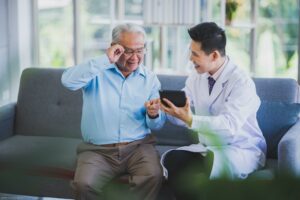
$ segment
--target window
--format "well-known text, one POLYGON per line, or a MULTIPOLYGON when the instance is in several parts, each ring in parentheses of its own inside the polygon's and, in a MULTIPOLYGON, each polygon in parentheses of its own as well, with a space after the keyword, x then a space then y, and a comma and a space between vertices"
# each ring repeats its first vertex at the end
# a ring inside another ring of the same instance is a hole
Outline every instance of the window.
POLYGON ((111 32, 112 28, 111 26, 113 19, 111 19, 111 12, 110 8, 113 1, 107 0, 97 1, 99 0, 80 0, 78 6, 80 11, 77 13, 79 21, 80 21, 78 31, 79 36, 79 40, 77 40, 79 56, 78 61, 79 62, 82 60, 96 56, 102 55, 110 44, 111 38, 111 32))
POLYGON ((226 53, 239 67, 243 69, 251 75, 255 74, 255 65, 254 60, 255 50, 253 46, 255 42, 255 36, 256 32, 255 23, 255 0, 213 0, 209 7, 211 10, 211 19, 219 24, 219 25, 224 26, 225 32, 226 30, 227 40, 226 53))
POLYGON ((298 1, 292 0, 283 1, 277 0, 213 0, 210 5, 212 12, 211 19, 224 24, 227 34, 228 41, 227 44, 227 52, 239 66, 249 72, 251 75, 265 77, 289 77, 297 79, 298 61, 298 49, 299 23, 299 8, 298 1), (225 16, 221 16, 223 7, 225 16))
POLYGON ((74 64, 73 49, 73 16, 72 18, 73 7, 72 0, 38 0, 38 18, 39 50, 39 65, 43 67, 57 67, 73 65, 74 64))
POLYGON ((251 65, 250 61, 251 57, 250 47, 251 39, 251 29, 247 28, 241 29, 242 28, 231 27, 227 27, 226 30, 227 38, 228 38, 226 50, 227 55, 241 68, 246 71, 246 72, 251 73, 251 65))
POLYGON ((125 9, 124 13, 126 18, 130 20, 142 20, 143 16, 143 0, 125 0, 125 6, 124 4, 125 9))
POLYGON ((259 0, 259 18, 257 26, 258 30, 257 45, 258 45, 257 58, 257 75, 262 76, 268 76, 272 77, 276 76, 297 78, 298 68, 298 48, 299 26, 299 8, 298 1, 292 0, 281 1, 279 0, 259 0))
MULTIPOLYGON (((186 12, 179 14, 171 10, 163 12, 150 8, 153 2, 164 4, 162 0, 152 1, 148 0, 38 0, 39 41, 40 53, 39 59, 42 66, 67 66, 78 63, 89 58, 103 54, 111 41, 111 31, 116 24, 123 22, 131 22, 144 25, 148 36, 147 45, 147 53, 145 57, 145 64, 159 73, 186 73, 190 66, 188 52, 190 40, 187 31, 192 23, 181 23, 182 19, 191 20, 190 13, 186 12), (157 16, 167 17, 166 21, 159 22, 157 16), (180 15, 175 23, 171 16, 180 15), (170 12, 170 17, 164 12, 170 12), (151 21, 152 14, 155 21, 151 21)), ((227 45, 227 54, 242 68, 254 76, 276 76, 297 78, 298 60, 299 10, 298 1, 292 0, 208 0, 176 0, 167 2, 178 2, 186 8, 197 7, 199 14, 195 19, 199 21, 214 21, 225 28, 228 40, 227 45), (185 2, 193 2, 192 6, 186 6, 185 2)))
POLYGON ((110 44, 111 40, 111 31, 116 24, 123 22, 131 22, 144 25, 148 36, 147 45, 147 53, 145 56, 145 64, 156 71, 161 72, 174 73, 174 68, 177 71, 184 71, 188 61, 188 48, 189 38, 186 30, 189 26, 180 25, 178 26, 174 25, 170 26, 166 24, 144 24, 143 19, 144 0, 76 0, 78 1, 66 0, 62 1, 56 0, 38 0, 38 13, 39 55, 39 65, 47 67, 61 67, 73 65, 75 63, 79 63, 86 59, 96 56, 102 55, 110 44), (183 58, 181 52, 185 52, 183 58))

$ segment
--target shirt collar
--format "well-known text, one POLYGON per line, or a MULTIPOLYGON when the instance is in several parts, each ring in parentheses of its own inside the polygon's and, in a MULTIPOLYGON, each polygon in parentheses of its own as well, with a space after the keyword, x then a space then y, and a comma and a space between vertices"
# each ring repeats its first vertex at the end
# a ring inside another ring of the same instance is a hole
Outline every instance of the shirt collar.
POLYGON ((224 63, 222 65, 218 70, 217 72, 216 72, 212 75, 210 76, 215 80, 217 80, 220 76, 221 74, 228 62, 228 59, 226 55, 224 63))
POLYGON ((137 75, 137 73, 145 77, 145 66, 142 64, 140 64, 136 70, 133 72, 136 73, 137 75))
MULTIPOLYGON (((139 74, 145 77, 145 68, 143 64, 140 64, 137 69, 132 73, 136 74, 134 75, 139 74)), ((116 70, 116 71, 121 73, 116 64, 112 64, 108 65, 106 69, 112 69, 116 70)))

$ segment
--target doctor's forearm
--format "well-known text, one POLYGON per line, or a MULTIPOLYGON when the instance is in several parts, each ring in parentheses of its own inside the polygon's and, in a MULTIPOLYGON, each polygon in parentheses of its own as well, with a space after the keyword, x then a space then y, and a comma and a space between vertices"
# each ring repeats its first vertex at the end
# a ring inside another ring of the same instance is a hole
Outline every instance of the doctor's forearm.
POLYGON ((202 128, 206 130, 207 129, 211 130, 213 132, 218 135, 220 132, 220 135, 228 135, 230 138, 235 131, 233 127, 231 125, 230 127, 230 122, 225 117, 221 116, 204 116, 194 115, 192 119, 191 129, 197 129, 197 130, 202 129, 202 128))
POLYGON ((186 116, 181 120, 184 121, 186 123, 189 128, 191 128, 193 120, 193 116, 192 115, 188 115, 186 116))

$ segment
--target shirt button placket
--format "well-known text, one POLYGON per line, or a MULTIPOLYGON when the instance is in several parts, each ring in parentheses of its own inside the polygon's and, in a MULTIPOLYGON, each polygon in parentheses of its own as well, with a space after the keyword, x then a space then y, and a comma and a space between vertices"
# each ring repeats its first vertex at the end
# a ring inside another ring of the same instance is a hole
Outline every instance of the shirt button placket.
POLYGON ((124 129, 123 123, 124 117, 124 112, 125 112, 123 108, 125 106, 123 105, 124 99, 124 85, 127 83, 125 82, 126 80, 125 78, 122 82, 122 84, 120 94, 120 107, 119 105, 120 110, 120 114, 119 119, 120 117, 119 121, 120 119, 119 124, 119 129, 118 142, 121 142, 121 135, 124 129))

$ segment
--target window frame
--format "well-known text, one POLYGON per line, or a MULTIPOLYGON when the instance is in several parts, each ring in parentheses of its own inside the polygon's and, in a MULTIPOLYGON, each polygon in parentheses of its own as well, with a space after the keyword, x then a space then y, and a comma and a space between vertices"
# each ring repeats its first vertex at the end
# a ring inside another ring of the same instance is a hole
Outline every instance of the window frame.
MULTIPOLYGON (((166 66, 167 60, 167 48, 168 38, 166 35, 165 30, 168 25, 164 24, 152 25, 148 24, 144 24, 143 20, 125 20, 125 0, 110 0, 110 32, 116 24, 120 22, 132 22, 142 24, 146 26, 160 26, 160 41, 161 49, 159 54, 161 66, 166 66)), ((250 64, 250 71, 251 75, 254 75, 256 71, 256 51, 257 46, 256 44, 257 34, 258 4, 258 0, 251 0, 251 15, 250 24, 246 25, 232 25, 233 28, 246 28, 250 29, 250 42, 249 46, 250 64)), ((75 64, 79 64, 82 60, 82 55, 80 39, 80 16, 79 5, 81 0, 72 0, 73 8, 73 27, 74 47, 73 51, 74 61, 75 64)), ((33 40, 33 62, 35 66, 39 66, 39 40, 38 25, 37 21, 38 19, 38 15, 37 0, 32 0, 33 15, 32 13, 33 22, 32 24, 33 40)), ((202 8, 203 12, 201 16, 201 21, 209 21, 212 19, 211 14, 212 10, 211 1, 207 0, 209 1, 203 3, 202 8)), ((298 38, 298 74, 297 72, 298 83, 300 83, 300 18, 300 14, 298 20, 299 25, 298 38)), ((220 0, 221 4, 221 26, 225 29, 225 6, 226 0, 220 0)), ((177 38, 179 37, 179 28, 183 25, 178 24, 176 28, 175 34, 177 38)), ((179 54, 179 50, 175 50, 176 57, 176 62, 180 61, 179 60, 178 56, 179 54)), ((179 39, 176 39, 176 47, 180 46, 179 39)), ((300 0, 298 0, 298 10, 300 6, 300 0)), ((175 67, 174 70, 178 70, 175 67)))

